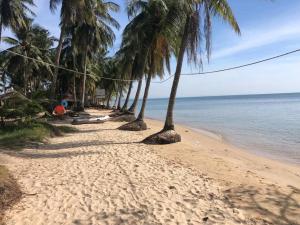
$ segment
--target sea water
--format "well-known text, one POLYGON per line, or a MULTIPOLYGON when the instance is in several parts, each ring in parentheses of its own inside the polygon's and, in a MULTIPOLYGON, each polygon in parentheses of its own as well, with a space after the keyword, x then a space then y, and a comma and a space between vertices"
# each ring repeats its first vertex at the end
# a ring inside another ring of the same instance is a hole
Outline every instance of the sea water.
MULTIPOLYGON (((193 128, 209 131, 221 135, 224 139, 237 146, 253 152, 253 153, 279 160, 300 164, 300 93, 298 94, 280 94, 239 96, 205 97, 177 98, 174 113, 175 123, 186 125, 193 128)), ((168 99, 149 99, 147 104, 146 117, 161 120, 165 120, 168 99)))

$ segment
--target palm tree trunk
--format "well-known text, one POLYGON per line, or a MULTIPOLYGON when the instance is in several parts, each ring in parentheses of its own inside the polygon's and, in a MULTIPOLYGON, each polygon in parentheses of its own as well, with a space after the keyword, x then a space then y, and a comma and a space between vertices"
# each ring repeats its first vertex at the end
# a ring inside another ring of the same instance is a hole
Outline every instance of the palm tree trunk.
POLYGON ((119 97, 117 109, 120 110, 121 109, 121 105, 122 93, 122 85, 120 85, 119 97))
POLYGON ((143 121, 142 120, 144 119, 144 115, 147 101, 150 87, 151 81, 151 74, 149 74, 147 78, 146 85, 143 98, 142 106, 139 114, 137 120, 143 121))
POLYGON ((140 79, 138 83, 138 85, 135 97, 133 102, 131 106, 128 111, 132 113, 135 113, 136 109, 136 108, 140 94, 142 85, 142 79, 140 79))
MULTIPOLYGON (((149 47, 152 42, 150 41, 148 46, 146 43, 145 43, 139 55, 137 55, 138 59, 138 62, 137 62, 140 66, 139 65, 138 70, 136 73, 137 77, 140 78, 140 81, 142 80, 144 75, 146 63, 150 48, 149 47)), ((135 113, 136 107, 138 100, 140 92, 141 84, 140 82, 139 84, 139 85, 136 97, 134 102, 132 106, 131 106, 129 111, 133 113, 135 113)))
MULTIPOLYGON (((24 88, 24 96, 28 95, 27 94, 27 84, 28 80, 27 73, 27 60, 25 57, 25 63, 24 67, 23 76, 24 82, 23 80, 24 84, 23 82, 24 88)), ((26 50, 25 52, 24 50, 24 55, 27 56, 26 50)))
POLYGON ((54 98, 56 95, 57 84, 58 70, 59 70, 58 68, 60 64, 60 59, 62 48, 64 36, 64 27, 62 26, 60 35, 59 42, 56 52, 55 59, 55 66, 56 66, 54 71, 52 83, 51 92, 51 96, 54 98))
POLYGON ((87 74, 86 76, 87 66, 87 49, 84 56, 84 73, 83 82, 82 97, 81 104, 84 110, 85 98, 85 94, 86 86, 85 88, 86 84, 86 80, 87 74))
POLYGON ((107 99, 106 107, 109 108, 110 108, 110 102, 112 94, 112 92, 110 92, 107 99))
POLYGON ((167 113, 165 123, 163 130, 165 131, 168 130, 174 130, 174 122, 173 113, 175 102, 177 91, 178 86, 180 78, 184 56, 188 40, 188 36, 189 24, 190 20, 188 17, 186 20, 185 27, 182 39, 179 53, 178 57, 176 70, 171 91, 169 100, 167 113))
POLYGON ((128 90, 126 99, 124 104, 122 108, 122 112, 123 111, 127 110, 129 99, 130 97, 133 84, 133 81, 130 81, 129 88, 128 90))
POLYGON ((76 74, 74 74, 73 79, 73 93, 74 103, 74 107, 77 108, 77 100, 76 85, 76 74))
POLYGON ((118 93, 117 93, 114 104, 113 103, 113 107, 117 108, 115 107, 117 107, 118 97, 118 93))

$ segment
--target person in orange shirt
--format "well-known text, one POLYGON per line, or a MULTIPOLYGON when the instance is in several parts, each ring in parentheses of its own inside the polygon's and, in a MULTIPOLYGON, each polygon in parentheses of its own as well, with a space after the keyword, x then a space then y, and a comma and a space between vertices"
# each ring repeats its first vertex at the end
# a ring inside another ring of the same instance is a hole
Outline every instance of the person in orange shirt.
POLYGON ((58 105, 54 108, 53 115, 60 117, 63 117, 66 112, 66 111, 63 105, 58 105))

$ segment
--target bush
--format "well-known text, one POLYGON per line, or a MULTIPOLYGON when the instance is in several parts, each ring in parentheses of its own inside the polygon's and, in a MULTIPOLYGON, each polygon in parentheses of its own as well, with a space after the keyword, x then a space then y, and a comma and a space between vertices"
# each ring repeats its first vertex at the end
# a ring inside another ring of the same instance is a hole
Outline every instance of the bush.
POLYGON ((44 142, 50 137, 61 136, 65 133, 70 133, 78 131, 74 128, 65 126, 54 126, 50 124, 45 122, 31 121, 24 122, 20 122, 11 124, 4 127, 0 128, 0 143, 1 147, 10 150, 21 150, 25 146, 30 146, 39 144, 44 142))
POLYGON ((36 116, 40 113, 45 111, 44 109, 37 101, 31 100, 27 98, 21 94, 17 92, 13 92, 4 98, 4 103, 0 108, 0 115, 2 123, 9 119, 31 119, 36 116))

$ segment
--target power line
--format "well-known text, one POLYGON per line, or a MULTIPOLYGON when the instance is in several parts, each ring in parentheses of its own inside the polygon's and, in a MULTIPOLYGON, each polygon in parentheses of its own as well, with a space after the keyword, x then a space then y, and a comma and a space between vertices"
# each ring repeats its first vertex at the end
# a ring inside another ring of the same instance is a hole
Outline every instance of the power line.
MULTIPOLYGON (((289 55, 299 52, 300 52, 300 49, 296 49, 296 50, 285 53, 279 55, 264 59, 256 61, 238 66, 231 67, 222 69, 209 71, 193 73, 184 73, 180 75, 182 76, 189 76, 204 75, 208 74, 219 73, 234 70, 247 67, 258 64, 273 60, 279 58, 289 55)), ((157 83, 163 83, 171 79, 171 78, 175 76, 176 75, 171 75, 171 76, 164 80, 157 83)))
MULTIPOLYGON (((34 61, 39 62, 52 67, 56 67, 56 68, 70 72, 76 73, 77 74, 84 75, 84 73, 82 72, 80 72, 70 69, 60 66, 57 66, 53 64, 45 62, 41 60, 35 59, 25 55, 23 55, 19 53, 14 52, 7 49, 5 50, 1 50, 3 51, 11 53, 15 55, 17 55, 34 61)), ((127 82, 134 81, 136 80, 129 80, 123 79, 111 78, 100 76, 98 77, 100 78, 109 80, 120 81, 127 82)), ((85 74, 88 75, 92 75, 90 74, 85 74)))
POLYGON ((292 54, 299 52, 300 52, 300 49, 296 49, 296 50, 285 53, 279 55, 264 59, 256 61, 242 65, 238 66, 231 67, 223 69, 210 71, 194 73, 192 73, 180 74, 183 76, 187 76, 202 75, 216 73, 218 73, 233 70, 242 68, 247 67, 258 64, 269 61, 286 56, 292 54))
MULTIPOLYGON (((260 60, 245 64, 237 66, 222 69, 209 71, 193 73, 184 73, 180 75, 182 76, 190 76, 203 75, 217 73, 234 70, 251 66, 269 61, 279 58, 289 55, 299 52, 300 52, 300 48, 292 51, 278 55, 268 58, 260 60)), ((73 70, 60 66, 56 66, 56 65, 32 58, 6 49, 7 50, 1 50, 29 59, 35 61, 63 70, 79 74, 84 75, 84 73, 73 70)), ((111 78, 107 77, 99 76, 100 78, 108 80, 121 81, 126 82, 137 81, 135 80, 125 79, 111 78)), ((167 78, 161 81, 152 81, 152 83, 154 83, 161 84, 166 82, 175 76, 176 75, 172 75, 167 78)), ((86 74, 89 75, 91 74, 86 74)))

